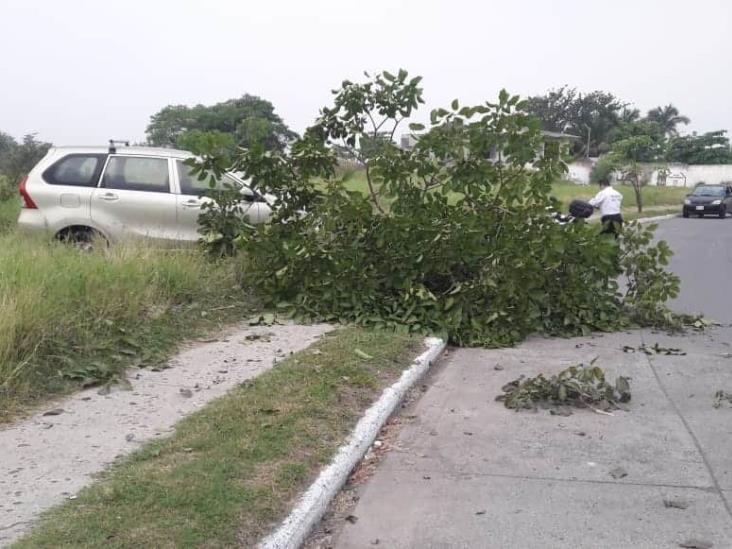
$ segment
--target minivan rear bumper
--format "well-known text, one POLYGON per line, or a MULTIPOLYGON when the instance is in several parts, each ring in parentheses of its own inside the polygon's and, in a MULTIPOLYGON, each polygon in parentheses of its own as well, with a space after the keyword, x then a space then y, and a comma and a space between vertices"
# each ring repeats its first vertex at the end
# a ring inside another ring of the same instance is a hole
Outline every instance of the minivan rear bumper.
POLYGON ((26 233, 33 233, 35 234, 42 233, 50 231, 45 218, 40 209, 26 209, 22 209, 18 219, 17 226, 20 231, 26 233))

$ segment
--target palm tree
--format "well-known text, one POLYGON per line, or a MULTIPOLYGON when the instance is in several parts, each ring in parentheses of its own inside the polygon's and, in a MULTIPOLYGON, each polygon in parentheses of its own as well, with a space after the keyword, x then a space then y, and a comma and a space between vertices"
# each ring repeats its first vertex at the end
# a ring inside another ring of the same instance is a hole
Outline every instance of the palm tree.
POLYGON ((682 116, 677 108, 671 104, 664 107, 656 107, 655 109, 649 110, 646 118, 649 121, 658 123, 663 128, 665 133, 670 136, 677 136, 678 134, 677 125, 682 124, 686 125, 691 121, 687 116, 682 116))

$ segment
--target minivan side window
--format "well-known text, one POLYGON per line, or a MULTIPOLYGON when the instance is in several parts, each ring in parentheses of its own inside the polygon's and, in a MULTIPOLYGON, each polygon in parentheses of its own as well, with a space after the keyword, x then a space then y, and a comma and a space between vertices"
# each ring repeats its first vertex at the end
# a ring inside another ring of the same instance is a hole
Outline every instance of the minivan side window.
MULTIPOLYGON (((176 164, 181 192, 181 194, 188 195, 203 196, 212 189, 210 185, 210 177, 206 176, 203 180, 198 180, 198 175, 191 174, 191 167, 187 166, 182 160, 176 160, 176 164)), ((241 186, 236 180, 227 175, 223 175, 223 177, 215 182, 213 189, 218 190, 222 190, 226 188, 237 188, 241 186)))
POLYGON ((134 157, 130 156, 110 156, 102 180, 101 187, 109 189, 140 191, 170 193, 168 163, 167 158, 134 157))
POLYGON ((52 185, 84 186, 91 187, 96 187, 99 180, 100 173, 107 155, 105 154, 70 154, 65 156, 56 162, 45 171, 42 176, 45 181, 52 185))

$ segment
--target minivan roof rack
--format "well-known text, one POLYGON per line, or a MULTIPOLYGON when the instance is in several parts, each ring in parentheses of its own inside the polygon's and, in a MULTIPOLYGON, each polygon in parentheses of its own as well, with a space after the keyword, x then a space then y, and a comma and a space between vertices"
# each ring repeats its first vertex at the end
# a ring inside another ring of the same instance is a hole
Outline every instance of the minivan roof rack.
POLYGON ((116 152, 116 144, 120 144, 129 147, 129 141, 125 140, 118 140, 110 139, 109 142, 109 153, 111 154, 115 154, 116 152))

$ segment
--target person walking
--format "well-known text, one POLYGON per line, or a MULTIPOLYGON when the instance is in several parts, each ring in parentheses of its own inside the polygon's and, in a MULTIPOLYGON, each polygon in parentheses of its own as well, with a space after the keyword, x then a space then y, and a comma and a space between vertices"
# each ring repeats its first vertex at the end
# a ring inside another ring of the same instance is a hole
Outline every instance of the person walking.
POLYGON ((601 189, 594 198, 589 201, 592 206, 600 211, 601 221, 603 228, 600 234, 612 234, 616 239, 622 228, 623 220, 621 212, 623 195, 611 187, 608 177, 604 177, 599 182, 601 189))

